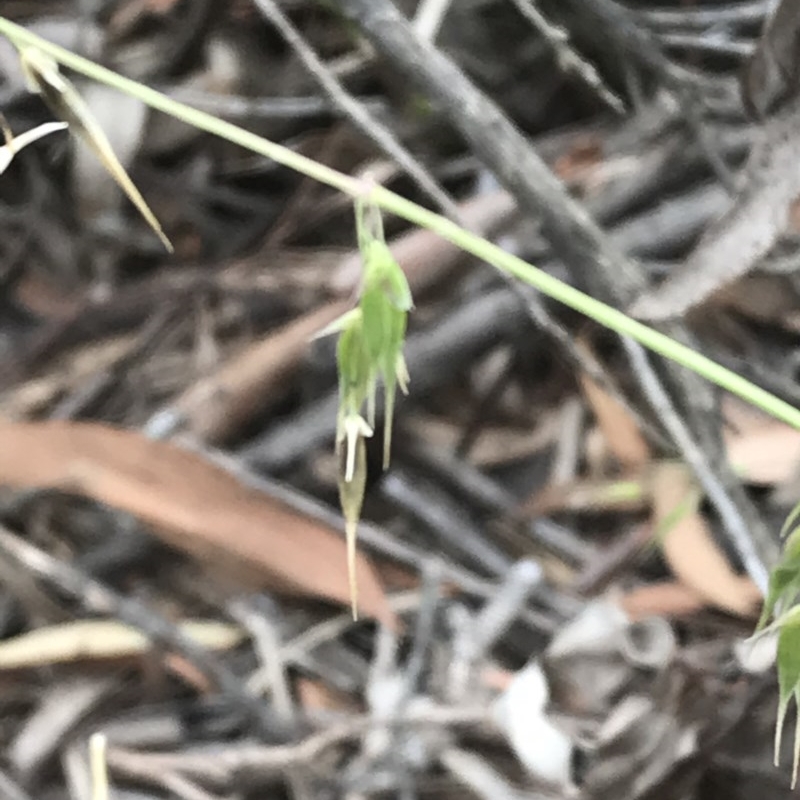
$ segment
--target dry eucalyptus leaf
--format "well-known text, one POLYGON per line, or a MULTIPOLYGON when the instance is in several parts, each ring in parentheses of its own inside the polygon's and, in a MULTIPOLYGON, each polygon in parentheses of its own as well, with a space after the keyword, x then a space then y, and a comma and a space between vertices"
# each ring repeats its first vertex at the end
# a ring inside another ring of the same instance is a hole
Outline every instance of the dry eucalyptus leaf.
POLYGON ((748 483, 759 485, 780 485, 792 479, 800 466, 800 431, 777 420, 769 420, 765 424, 742 431, 726 431, 725 437, 729 462, 748 483))
POLYGON ((750 579, 736 574, 715 542, 704 517, 698 508, 700 497, 688 468, 679 463, 663 462, 654 467, 652 479, 653 524, 660 541, 664 556, 675 576, 709 603, 730 613, 747 618, 756 615, 761 593, 750 579))
MULTIPOLYGON (((580 373, 578 377, 583 393, 595 416, 610 450, 623 467, 627 469, 635 469, 644 467, 651 459, 650 448, 638 425, 637 421, 628 409, 585 373, 580 373)), ((588 342, 583 341, 578 343, 580 348, 590 352, 588 342)))
POLYGON ((619 597, 618 604, 634 622, 652 617, 667 618, 689 616, 705 608, 707 603, 699 594, 679 581, 662 581, 660 582, 651 582, 627 591, 619 597))
MULTIPOLYGON (((169 544, 219 569, 233 568, 241 581, 250 581, 290 594, 309 595, 340 603, 350 603, 345 542, 335 531, 239 480, 236 476, 200 455, 168 442, 151 440, 137 433, 100 424, 51 421, 39 423, 0 423, 0 484, 19 489, 52 488, 79 494, 133 514, 153 527, 153 532, 169 544)), ((360 553, 356 560, 362 612, 394 628, 396 619, 370 562, 360 553)))

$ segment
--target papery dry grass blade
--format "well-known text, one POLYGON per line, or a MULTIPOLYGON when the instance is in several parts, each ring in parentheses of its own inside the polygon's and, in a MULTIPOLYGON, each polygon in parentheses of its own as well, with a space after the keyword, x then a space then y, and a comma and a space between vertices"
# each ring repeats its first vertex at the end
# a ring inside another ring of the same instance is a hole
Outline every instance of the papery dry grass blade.
MULTIPOLYGON (((0 484, 20 489, 51 488, 77 493, 130 513, 152 526, 155 533, 167 543, 213 565, 234 567, 241 576, 286 593, 314 596, 343 604, 349 603, 345 542, 336 532, 250 487, 200 455, 167 442, 150 440, 136 433, 97 424, 48 421, 40 423, 0 423, 0 484)), ((370 562, 359 554, 357 565, 363 613, 394 627, 396 620, 370 562)))
POLYGON ((53 122, 40 125, 17 136, 13 136, 5 126, 6 121, 2 120, 6 144, 0 147, 0 174, 4 173, 17 153, 26 146, 51 133, 62 130, 68 127, 65 122, 53 122))
MULTIPOLYGON (((0 670, 12 670, 64 663, 124 658, 145 653, 152 645, 144 633, 117 620, 88 619, 72 621, 37 629, 0 642, 0 670)), ((183 633, 203 647, 213 649, 228 649, 237 645, 245 638, 244 632, 236 626, 211 620, 187 620, 179 625, 183 633)))
POLYGON ((653 504, 653 524, 657 534, 663 530, 660 542, 663 554, 676 578, 710 604, 734 614, 745 617, 755 616, 761 597, 757 588, 750 579, 735 574, 725 556, 715 543, 707 524, 698 507, 699 498, 690 473, 684 465, 676 462, 663 462, 654 466, 651 481, 653 504))
POLYGON ((20 51, 20 60, 32 91, 38 92, 54 113, 70 125, 71 130, 82 138, 95 154, 156 234, 169 253, 173 252, 173 246, 164 233, 157 219, 117 158, 105 133, 95 120, 88 106, 75 88, 61 73, 57 63, 49 56, 34 48, 25 48, 20 51))
POLYGON ((535 517, 567 512, 631 512, 640 511, 647 507, 650 500, 650 489, 648 475, 643 472, 623 479, 615 478, 594 478, 578 479, 562 484, 546 486, 519 508, 522 513, 535 517))

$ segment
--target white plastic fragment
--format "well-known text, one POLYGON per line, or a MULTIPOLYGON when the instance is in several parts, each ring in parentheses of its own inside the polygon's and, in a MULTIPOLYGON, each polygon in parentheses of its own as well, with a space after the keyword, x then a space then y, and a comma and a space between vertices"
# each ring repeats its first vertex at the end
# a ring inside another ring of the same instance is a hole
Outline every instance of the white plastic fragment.
POLYGON ((565 626, 555 637, 548 648, 547 654, 549 659, 558 659, 579 654, 614 652, 617 651, 630 621, 623 609, 612 601, 603 599, 589 603, 584 610, 565 626))
POLYGON ((571 739, 547 718, 545 711, 549 698, 547 679, 539 664, 532 662, 516 674, 509 687, 494 704, 493 713, 496 723, 505 734, 518 759, 531 774, 548 783, 563 788, 572 788, 572 782, 570 777, 573 747, 571 739))
POLYGON ((742 670, 751 674, 760 674, 773 668, 776 662, 777 652, 778 630, 737 641, 733 646, 734 657, 742 670))

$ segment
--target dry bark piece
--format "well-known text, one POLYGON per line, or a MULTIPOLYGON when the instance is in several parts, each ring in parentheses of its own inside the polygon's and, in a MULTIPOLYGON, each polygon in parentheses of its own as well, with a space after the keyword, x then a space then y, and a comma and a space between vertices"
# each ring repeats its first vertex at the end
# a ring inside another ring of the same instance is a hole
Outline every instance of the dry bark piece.
POLYGON ((745 184, 731 208, 708 229, 680 269, 654 290, 646 292, 633 303, 629 311, 635 317, 650 321, 662 321, 680 316, 726 285, 748 273, 771 250, 788 226, 792 204, 800 193, 800 135, 797 130, 800 117, 800 98, 796 98, 779 115, 769 120, 758 134, 746 170, 745 184))
MULTIPOLYGON (((234 566, 238 574, 282 592, 319 597, 342 604, 349 603, 344 540, 332 530, 248 486, 229 473, 199 455, 167 442, 150 440, 136 433, 98 424, 49 421, 40 423, 0 423, 0 484, 20 489, 49 488, 78 493, 132 514, 153 527, 154 533, 167 543, 215 566, 234 566)), ((358 580, 362 590, 361 607, 364 614, 395 627, 395 617, 370 562, 361 553, 357 561, 358 580)))
POLYGON ((752 116, 762 118, 786 100, 796 94, 800 77, 800 8, 796 0, 782 0, 773 14, 768 19, 754 52, 741 75, 741 89, 743 102, 752 116))

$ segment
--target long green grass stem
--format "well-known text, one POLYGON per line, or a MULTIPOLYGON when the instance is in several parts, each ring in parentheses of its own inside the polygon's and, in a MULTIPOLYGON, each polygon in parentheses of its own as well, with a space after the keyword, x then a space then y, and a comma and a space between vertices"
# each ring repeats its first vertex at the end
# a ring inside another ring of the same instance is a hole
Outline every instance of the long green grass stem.
POLYGON ((138 99, 150 107, 272 160, 356 198, 369 194, 369 199, 386 211, 433 232, 450 241, 461 249, 526 283, 553 299, 583 314, 609 329, 635 340, 647 348, 680 364, 774 417, 800 429, 800 410, 703 355, 557 279, 486 240, 463 229, 456 224, 380 186, 367 186, 363 181, 348 176, 228 122, 177 101, 47 41, 5 18, 0 17, 0 33, 8 37, 17 48, 34 47, 50 55, 66 67, 138 99))

